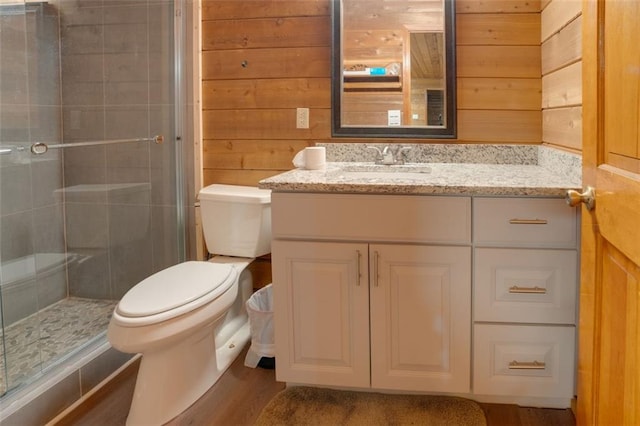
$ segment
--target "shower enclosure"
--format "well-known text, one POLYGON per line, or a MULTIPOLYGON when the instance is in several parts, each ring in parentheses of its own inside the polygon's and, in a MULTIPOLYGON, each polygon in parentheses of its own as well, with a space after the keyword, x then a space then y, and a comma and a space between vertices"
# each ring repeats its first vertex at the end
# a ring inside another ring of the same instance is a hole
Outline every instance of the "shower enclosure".
POLYGON ((184 260, 183 146, 178 63, 173 0, 52 0, 46 1, 0 0, 0 396, 25 386, 47 372, 61 367, 67 358, 98 338, 103 340, 113 307, 129 288, 152 273, 184 260))

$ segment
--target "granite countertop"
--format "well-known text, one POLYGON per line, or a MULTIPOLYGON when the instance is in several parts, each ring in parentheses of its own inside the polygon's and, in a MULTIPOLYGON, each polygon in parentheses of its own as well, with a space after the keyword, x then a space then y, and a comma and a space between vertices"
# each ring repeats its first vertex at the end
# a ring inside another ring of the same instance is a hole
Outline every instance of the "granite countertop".
POLYGON ((355 154, 342 144, 339 148, 327 146, 327 167, 323 170, 313 170, 295 169, 260 181, 259 187, 281 192, 405 194, 513 196, 552 196, 564 197, 567 189, 579 189, 581 185, 580 156, 540 146, 496 146, 471 145, 417 146, 406 166, 374 166, 372 161, 351 161, 371 155, 363 144, 357 144, 353 149, 362 151, 355 154), (370 171, 384 169, 384 173, 370 171), (510 152, 508 156, 504 155, 505 149, 510 152), (344 151, 336 153, 337 149, 344 151))

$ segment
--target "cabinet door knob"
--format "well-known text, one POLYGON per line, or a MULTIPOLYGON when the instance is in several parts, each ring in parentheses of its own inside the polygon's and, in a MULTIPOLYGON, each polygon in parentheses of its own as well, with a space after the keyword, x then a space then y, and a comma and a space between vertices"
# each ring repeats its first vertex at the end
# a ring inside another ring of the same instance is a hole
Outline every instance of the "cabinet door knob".
POLYGON ((581 203, 584 203, 587 210, 591 211, 595 206, 595 190, 593 187, 587 186, 582 193, 580 193, 574 190, 569 190, 567 191, 565 199, 568 205, 574 207, 581 203))

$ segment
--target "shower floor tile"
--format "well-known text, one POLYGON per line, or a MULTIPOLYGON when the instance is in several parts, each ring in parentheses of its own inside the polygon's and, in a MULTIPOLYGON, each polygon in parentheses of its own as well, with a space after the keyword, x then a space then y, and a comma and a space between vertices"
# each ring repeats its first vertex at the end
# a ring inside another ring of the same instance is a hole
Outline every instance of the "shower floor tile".
MULTIPOLYGON (((44 309, 11 325, 4 330, 5 353, 0 343, 0 394, 7 390, 15 387, 30 377, 51 365, 59 359, 106 330, 117 301, 76 298, 67 298, 55 303, 44 309), (8 382, 5 377, 5 361, 7 369, 8 382)), ((2 330, 0 330, 0 338, 2 338, 2 330)))

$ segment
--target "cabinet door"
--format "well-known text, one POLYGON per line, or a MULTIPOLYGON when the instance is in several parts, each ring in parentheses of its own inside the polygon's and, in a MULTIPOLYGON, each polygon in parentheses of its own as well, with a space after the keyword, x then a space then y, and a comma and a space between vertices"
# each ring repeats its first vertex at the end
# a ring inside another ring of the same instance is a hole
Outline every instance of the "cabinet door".
POLYGON ((370 296, 372 388, 443 392, 470 392, 471 278, 471 249, 466 247, 370 245, 371 280, 370 296))
POLYGON ((279 381, 324 385, 370 387, 369 339, 368 272, 366 266, 368 249, 366 244, 284 241, 275 240, 272 244, 272 252, 276 354, 276 376, 279 381))

